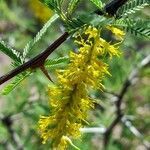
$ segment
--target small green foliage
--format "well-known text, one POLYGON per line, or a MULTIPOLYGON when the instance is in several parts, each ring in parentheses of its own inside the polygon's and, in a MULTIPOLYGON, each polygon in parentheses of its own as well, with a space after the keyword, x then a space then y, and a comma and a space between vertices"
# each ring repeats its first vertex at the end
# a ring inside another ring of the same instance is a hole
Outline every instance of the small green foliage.
POLYGON ((148 38, 146 39, 150 39, 150 25, 148 20, 144 20, 138 19, 140 20, 135 20, 127 18, 125 19, 116 20, 114 24, 119 27, 121 27, 125 29, 126 31, 127 32, 128 32, 136 36, 148 38))
POLYGON ((22 63, 22 59, 23 61, 21 53, 16 50, 13 49, 8 46, 3 42, 5 41, 0 41, 0 51, 4 53, 11 58, 14 62, 21 63, 22 63))
POLYGON ((103 5, 102 1, 100 0, 89 0, 100 9, 102 9, 103 5))
POLYGON ((74 11, 78 5, 78 3, 81 1, 79 0, 71 0, 68 7, 68 15, 71 15, 74 11))
POLYGON ((60 17, 56 14, 48 20, 47 23, 45 23, 41 30, 37 33, 33 40, 28 43, 27 44, 24 49, 23 52, 23 61, 25 61, 25 59, 30 51, 34 46, 38 41, 39 43, 39 41, 44 35, 48 29, 55 20, 57 20, 58 17, 60 17))
POLYGON ((130 0, 130 1, 121 7, 119 9, 117 13, 117 16, 122 17, 129 17, 127 16, 137 12, 138 11, 142 9, 146 6, 150 5, 150 1, 148 0, 130 0))
POLYGON ((60 15, 62 15, 62 11, 60 10, 62 10, 61 5, 63 1, 61 0, 39 0, 46 5, 51 9, 53 10, 60 15))
POLYGON ((30 75, 31 75, 31 72, 27 71, 23 73, 18 75, 14 78, 12 82, 7 85, 5 86, 7 87, 4 87, 0 94, 5 95, 7 95, 18 85, 26 78, 30 75))
POLYGON ((60 68, 64 65, 69 62, 69 58, 67 57, 58 57, 60 58, 50 59, 46 60, 45 65, 45 67, 51 70, 53 69, 60 68))

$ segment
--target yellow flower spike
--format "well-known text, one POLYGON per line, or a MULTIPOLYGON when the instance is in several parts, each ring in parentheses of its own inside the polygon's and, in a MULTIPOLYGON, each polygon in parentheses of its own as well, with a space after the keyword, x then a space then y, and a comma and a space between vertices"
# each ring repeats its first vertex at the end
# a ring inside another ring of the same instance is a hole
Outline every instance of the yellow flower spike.
MULTIPOLYGON (((119 46, 116 46, 116 44, 112 45, 108 42, 101 38, 100 39, 101 44, 102 42, 103 48, 103 53, 108 53, 111 59, 112 57, 113 56, 119 56, 120 54, 119 50, 119 46)), ((119 43, 120 43, 120 42, 119 41, 119 43)))
POLYGON ((44 143, 50 138, 53 144, 53 148, 60 150, 66 150, 69 143, 76 148, 73 144, 70 138, 75 139, 81 136, 80 130, 83 126, 83 122, 88 124, 87 120, 87 114, 90 109, 94 108, 93 100, 89 97, 89 90, 90 88, 102 90, 104 89, 104 84, 103 86, 102 81, 106 75, 110 75, 108 69, 108 65, 104 61, 107 56, 111 57, 120 55, 119 48, 119 42, 117 42, 113 45, 100 37, 100 31, 94 27, 91 26, 84 28, 84 31, 79 31, 76 36, 75 42, 79 48, 78 53, 70 52, 70 62, 67 68, 63 70, 58 70, 57 75, 58 83, 53 87, 49 87, 49 95, 50 99, 49 102, 52 107, 51 114, 47 117, 41 117, 39 124, 39 129, 44 143))
POLYGON ((85 34, 89 35, 89 40, 91 38, 95 38, 98 34, 98 30, 97 29, 92 27, 93 26, 89 26, 85 31, 85 34))
POLYGON ((47 130, 46 130, 49 125, 54 122, 53 118, 52 117, 40 116, 40 119, 38 123, 39 125, 39 131, 41 132, 41 136, 43 140, 43 142, 41 143, 45 144, 47 140, 48 140, 50 135, 49 135, 47 130))

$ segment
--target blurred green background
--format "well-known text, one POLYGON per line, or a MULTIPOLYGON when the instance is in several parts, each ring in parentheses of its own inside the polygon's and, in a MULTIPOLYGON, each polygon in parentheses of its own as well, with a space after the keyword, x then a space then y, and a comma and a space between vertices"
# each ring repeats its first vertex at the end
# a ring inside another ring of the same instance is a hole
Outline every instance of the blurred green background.
MULTIPOLYGON (((42 145, 40 137, 37 128, 37 123, 40 115, 48 115, 49 113, 48 99, 46 91, 47 87, 50 83, 46 77, 41 72, 37 70, 36 73, 24 81, 14 90, 8 96, 0 96, 0 150, 16 150, 22 147, 27 150, 31 150, 35 149, 39 150, 43 150, 49 149, 50 145, 49 143, 42 145), (11 127, 11 132, 9 129, 9 124, 11 127)), ((109 144, 108 150, 146 150, 150 148, 150 67, 145 67, 139 71, 138 75, 133 85, 128 90, 123 100, 122 106, 123 112, 125 115, 123 120, 113 130, 109 144)), ((97 91, 92 94, 99 100, 100 106, 89 112, 89 117, 90 127, 98 127, 103 128, 109 126, 115 117, 115 98, 114 93, 119 94, 124 82, 135 67, 149 54, 150 46, 150 42, 143 38, 139 38, 129 34, 127 34, 123 45, 121 49, 122 50, 122 54, 120 58, 115 58, 111 61, 109 69, 112 75, 107 77, 104 82, 106 88, 106 92, 97 91)), ((0 39, 5 41, 9 45, 22 52, 22 50, 28 41, 32 39, 41 28, 46 20, 53 15, 53 12, 48 10, 42 6, 42 8, 36 0, 0 0, 0 39), (40 9, 41 13, 38 13, 40 9)), ((43 50, 58 37, 63 33, 64 29, 62 23, 58 21, 48 29, 46 34, 30 53, 29 58, 31 58, 43 50)), ((103 146, 103 142, 104 138, 102 133, 96 132, 98 133, 84 133, 81 140, 74 141, 76 145, 80 147, 83 150, 101 150, 103 146)), ((67 55, 70 50, 74 48, 73 41, 68 40, 55 51, 49 58, 54 58, 67 55)), ((11 61, 8 57, 0 52, 0 76, 13 68, 10 67, 11 61)), ((150 12, 149 8, 146 8, 132 16, 136 18, 150 18, 150 12)), ((84 8, 85 9, 91 11, 93 10, 93 4, 84 2, 80 4, 80 9, 84 8)), ((50 69, 49 71, 52 77, 54 77, 55 69, 50 69)), ((5 86, 6 85, 1 85, 0 90, 5 86)), ((72 150, 71 146, 69 149, 72 150)))

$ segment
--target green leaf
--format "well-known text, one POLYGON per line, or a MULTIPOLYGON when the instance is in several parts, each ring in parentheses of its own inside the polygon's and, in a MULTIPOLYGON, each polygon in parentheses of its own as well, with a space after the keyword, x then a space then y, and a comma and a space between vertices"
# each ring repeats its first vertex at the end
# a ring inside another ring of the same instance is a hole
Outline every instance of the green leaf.
POLYGON ((18 63, 21 64, 23 59, 21 53, 11 48, 4 43, 4 41, 0 41, 0 51, 4 53, 12 59, 13 61, 18 63))
POLYGON ((80 1, 81 0, 71 0, 68 7, 68 14, 71 15, 76 8, 78 4, 80 1))
POLYGON ((59 0, 39 0, 46 5, 51 9, 58 13, 60 16, 61 12, 61 6, 62 0, 61 1, 59 0))
POLYGON ((127 18, 128 19, 124 19, 116 20, 116 21, 113 25, 120 27, 121 27, 127 31, 128 32, 136 36, 140 36, 144 37, 148 39, 150 39, 150 27, 149 20, 135 20, 127 18))
POLYGON ((130 1, 118 9, 117 14, 117 16, 121 17, 125 16, 125 17, 134 13, 140 10, 146 6, 150 5, 150 0, 133 0, 131 1, 130 1))
POLYGON ((102 4, 101 0, 89 0, 100 9, 104 8, 103 7, 103 2, 102 4))
POLYGON ((67 63, 69 62, 69 58, 67 57, 62 57, 58 58, 46 60, 45 65, 45 67, 51 69, 51 70, 54 69, 59 68, 63 66, 67 63))
POLYGON ((5 88, 1 91, 0 95, 7 95, 13 90, 14 90, 15 87, 19 84, 27 77, 32 74, 30 73, 32 72, 27 71, 23 73, 16 76, 12 82, 9 84, 5 86, 7 87, 3 87, 5 88))
POLYGON ((74 18, 71 20, 69 20, 66 22, 67 23, 63 25, 67 28, 67 29, 69 32, 73 32, 73 33, 84 25, 83 19, 82 21, 80 18, 74 18))
POLYGON ((54 10, 55 0, 40 0, 40 2, 44 3, 46 5, 51 9, 54 10))
POLYGON ((23 60, 24 62, 27 55, 37 42, 41 39, 48 29, 50 27, 54 21, 56 21, 59 16, 56 14, 52 17, 51 17, 43 27, 37 34, 34 38, 33 40, 28 43, 27 44, 24 49, 23 52, 23 60))
POLYGON ((150 29, 146 29, 141 27, 135 27, 129 26, 125 28, 127 32, 128 32, 135 35, 136 36, 142 36, 148 39, 150 39, 150 29))

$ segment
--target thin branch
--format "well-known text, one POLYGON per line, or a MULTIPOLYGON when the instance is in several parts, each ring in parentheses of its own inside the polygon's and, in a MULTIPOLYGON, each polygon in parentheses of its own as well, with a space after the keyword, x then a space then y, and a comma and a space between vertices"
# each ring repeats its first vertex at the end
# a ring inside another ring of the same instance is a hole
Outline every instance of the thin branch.
POLYGON ((1 122, 5 125, 10 135, 11 140, 12 140, 16 147, 16 150, 21 150, 25 149, 23 148, 23 144, 22 144, 18 135, 13 129, 12 127, 13 123, 13 118, 12 120, 11 116, 6 116, 2 117, 2 115, 0 118, 1 122))
MULTIPOLYGON (((105 5, 104 9, 105 13, 109 14, 110 16, 114 16, 119 8, 127 2, 129 0, 113 0, 111 1, 107 4, 105 5)), ((94 13, 98 14, 99 15, 104 15, 104 12, 103 11, 98 9, 98 11, 97 9, 94 13)))
POLYGON ((130 86, 134 83, 134 81, 138 74, 140 69, 141 69, 150 64, 150 55, 147 56, 147 57, 143 59, 135 69, 133 69, 133 70, 129 75, 129 76, 125 81, 118 97, 117 96, 116 107, 117 111, 116 112, 116 118, 114 120, 106 130, 104 134, 104 149, 108 149, 107 148, 110 138, 111 134, 115 126, 120 122, 121 122, 121 120, 123 116, 123 114, 121 110, 121 105, 124 97, 128 91, 130 86))
POLYGON ((121 120, 124 125, 128 128, 129 128, 129 129, 132 133, 133 134, 142 142, 146 149, 150 149, 150 144, 146 139, 145 141, 144 136, 139 132, 141 131, 137 131, 139 130, 133 126, 130 120, 128 120, 128 119, 125 115, 124 118, 123 116, 121 120))
POLYGON ((64 34, 60 36, 57 40, 48 47, 45 51, 40 54, 36 56, 32 59, 18 67, 7 74, 1 77, 0 78, 0 85, 9 80, 20 73, 21 73, 26 70, 29 69, 35 69, 41 67, 39 66, 43 66, 45 61, 50 54, 59 46, 68 38, 69 35, 66 31, 64 34))
POLYGON ((106 129, 104 128, 106 127, 90 127, 92 128, 88 127, 89 128, 83 127, 85 128, 80 128, 80 132, 85 133, 99 133, 104 134, 106 129))
POLYGON ((112 131, 114 128, 120 121, 123 115, 120 113, 121 114, 117 114, 116 118, 114 120, 106 130, 104 134, 104 149, 108 149, 107 148, 110 138, 110 134, 111 136, 112 131))
POLYGON ((119 8, 127 2, 129 0, 113 0, 108 4, 106 5, 104 9, 105 9, 106 12, 110 15, 114 16, 119 8))

